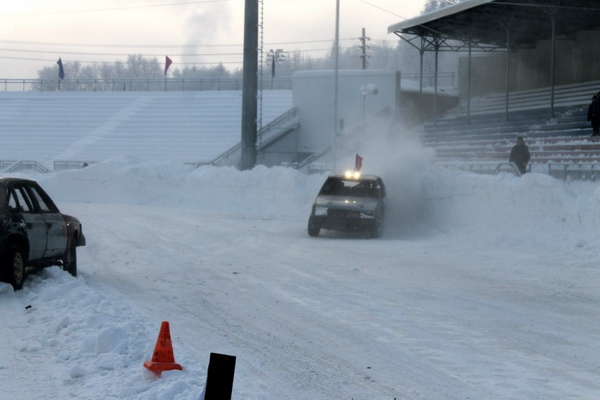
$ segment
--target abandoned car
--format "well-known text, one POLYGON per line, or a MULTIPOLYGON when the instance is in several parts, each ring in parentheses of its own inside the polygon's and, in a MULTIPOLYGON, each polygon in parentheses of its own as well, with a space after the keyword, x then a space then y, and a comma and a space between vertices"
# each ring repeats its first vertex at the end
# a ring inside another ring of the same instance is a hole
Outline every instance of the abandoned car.
POLYGON ((77 276, 77 258, 76 247, 85 246, 86 240, 83 234, 81 223, 74 217, 62 214, 46 192, 35 181, 17 178, 0 178, 0 271, 2 279, 12 285, 15 290, 21 289, 27 275, 52 265, 58 265, 73 276, 77 276))

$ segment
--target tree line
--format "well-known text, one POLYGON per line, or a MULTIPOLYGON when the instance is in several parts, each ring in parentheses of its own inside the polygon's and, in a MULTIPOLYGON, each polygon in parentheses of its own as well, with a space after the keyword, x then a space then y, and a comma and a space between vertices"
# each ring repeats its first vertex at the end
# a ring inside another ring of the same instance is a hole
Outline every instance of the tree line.
MULTIPOLYGON (((367 69, 398 70, 408 74, 416 74, 420 69, 420 57, 419 50, 400 38, 394 41, 383 41, 376 43, 368 43, 369 47, 365 54, 359 45, 339 48, 339 69, 360 69, 363 65, 363 56, 367 57, 367 69)), ((164 78, 164 60, 150 58, 137 54, 130 54, 125 62, 121 61, 84 65, 77 61, 62 60, 67 80, 98 80, 109 81, 117 79, 157 79, 164 78)), ((329 52, 324 58, 313 58, 298 50, 288 51, 275 65, 275 75, 281 77, 290 77, 295 71, 306 70, 333 69, 335 65, 334 60, 334 44, 329 52)), ((169 70, 169 77, 182 79, 193 78, 239 78, 243 77, 242 68, 229 69, 221 63, 213 66, 186 66, 179 69, 175 64, 169 70)), ((443 52, 438 54, 439 72, 456 72, 459 54, 443 52)), ((465 0, 427 0, 421 12, 425 13, 465 0)), ((38 71, 38 79, 45 81, 57 81, 58 65, 46 66, 38 71)), ((434 71, 434 54, 429 52, 424 55, 424 72, 431 75, 434 71)), ((272 62, 268 57, 264 57, 263 67, 263 78, 272 77, 272 62)))
MULTIPOLYGON (((79 61, 71 62, 63 60, 65 79, 70 80, 102 80, 106 81, 118 79, 157 79, 164 78, 164 61, 155 57, 151 58, 133 54, 128 56, 125 62, 120 61, 97 64, 83 65, 79 61)), ((420 56, 419 51, 400 39, 397 43, 370 44, 366 55, 368 69, 375 69, 398 70, 404 73, 419 73, 420 56)), ((277 62, 274 69, 276 77, 290 77, 295 71, 308 70, 333 69, 335 65, 333 51, 323 58, 313 58, 298 50, 285 52, 285 57, 277 62)), ((186 66, 180 69, 174 65, 169 69, 169 77, 181 79, 192 78, 241 78, 243 74, 241 68, 227 69, 222 62, 213 66, 206 67, 196 66, 186 66)), ((363 53, 358 47, 340 48, 339 59, 339 69, 361 69, 363 53)), ((440 72, 456 72, 458 53, 439 53, 440 72)), ((58 74, 58 65, 44 67, 38 71, 38 79, 45 81, 56 81, 58 74)), ((425 53, 424 58, 424 73, 434 73, 434 59, 433 53, 425 53)), ((263 65, 263 75, 265 79, 272 76, 272 61, 265 58, 263 65)))

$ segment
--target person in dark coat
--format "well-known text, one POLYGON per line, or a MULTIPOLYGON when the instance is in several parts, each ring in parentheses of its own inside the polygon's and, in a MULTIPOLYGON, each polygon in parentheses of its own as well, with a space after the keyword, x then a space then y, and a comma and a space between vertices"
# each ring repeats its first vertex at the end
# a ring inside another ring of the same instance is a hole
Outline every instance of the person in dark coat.
POLYGON ((509 162, 514 162, 517 167, 522 174, 526 174, 526 167, 530 159, 530 153, 527 145, 525 144, 522 136, 518 136, 517 139, 516 144, 512 147, 510 155, 509 162))
POLYGON ((591 136, 600 136, 600 100, 597 95, 594 95, 590 104, 588 108, 587 121, 591 122, 593 132, 591 136))

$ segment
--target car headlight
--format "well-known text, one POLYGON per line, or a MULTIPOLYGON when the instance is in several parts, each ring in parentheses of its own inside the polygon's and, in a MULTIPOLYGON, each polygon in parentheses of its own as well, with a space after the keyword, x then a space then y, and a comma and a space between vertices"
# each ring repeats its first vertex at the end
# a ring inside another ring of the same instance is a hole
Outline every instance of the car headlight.
POLYGON ((317 216, 326 216, 327 214, 328 208, 326 207, 321 207, 317 206, 316 208, 315 206, 315 211, 314 215, 317 216))

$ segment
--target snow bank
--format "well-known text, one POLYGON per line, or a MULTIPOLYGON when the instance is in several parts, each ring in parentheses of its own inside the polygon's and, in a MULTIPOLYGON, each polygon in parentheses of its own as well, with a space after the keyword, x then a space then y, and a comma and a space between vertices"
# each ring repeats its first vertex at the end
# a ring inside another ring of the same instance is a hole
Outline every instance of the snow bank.
POLYGON ((594 251, 598 250, 599 238, 596 226, 600 223, 600 193, 594 183, 582 183, 567 185, 547 175, 534 173, 519 178, 509 174, 494 176, 481 175, 465 172, 448 171, 441 169, 434 169, 426 178, 426 188, 432 227, 446 234, 459 236, 474 243, 489 244, 508 247, 522 245, 548 249, 546 250, 586 248, 594 251))
MULTIPOLYGON (((600 222, 600 189, 593 183, 574 183, 568 185, 547 175, 535 173, 527 174, 520 178, 507 173, 494 176, 447 170, 431 164, 432 154, 416 145, 405 145, 393 160, 385 157, 373 157, 367 148, 364 152, 368 165, 364 172, 380 174, 388 187, 388 209, 386 233, 390 237, 409 238, 439 236, 459 237, 470 242, 508 247, 520 245, 551 249, 600 250, 600 237, 596 228, 600 222)), ((150 163, 131 158, 121 158, 90 166, 82 170, 39 176, 41 182, 53 197, 64 202, 143 204, 187 208, 251 218, 301 220, 307 218, 314 198, 327 174, 308 175, 290 168, 259 166, 249 171, 239 171, 235 168, 206 166, 197 168, 176 163, 150 163)), ((348 159, 340 165, 351 165, 348 159)))
POLYGON ((327 175, 319 174, 308 176, 293 169, 282 167, 267 168, 263 166, 259 166, 249 171, 240 171, 233 167, 220 167, 204 166, 199 168, 177 163, 166 163, 144 162, 130 157, 126 157, 92 165, 82 170, 65 172, 48 176, 39 176, 44 186, 51 195, 64 201, 91 203, 136 204, 189 208, 228 214, 269 219, 278 218, 302 218, 307 217, 316 194, 327 175))
MULTIPOLYGON (((122 297, 106 288, 100 289, 90 287, 81 276, 75 280, 57 267, 52 267, 30 277, 23 290, 15 293, 7 283, 0 283, 0 316, 5 321, 9 319, 13 332, 5 340, 3 355, 9 354, 0 364, 0 374, 4 383, 23 375, 47 375, 43 370, 51 367, 53 376, 59 375, 64 377, 63 381, 56 382, 48 381, 48 395, 62 393, 62 398, 114 399, 196 399, 203 384, 201 365, 186 358, 184 353, 177 353, 177 341, 174 339, 174 352, 178 360, 186 363, 185 371, 170 371, 163 373, 161 379, 141 367, 143 362, 151 359, 160 326, 152 326, 122 297)), ((20 386, 3 385, 6 398, 24 398, 20 386)))

